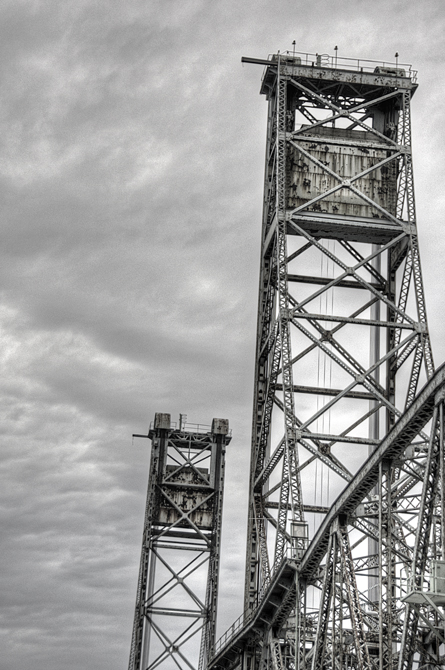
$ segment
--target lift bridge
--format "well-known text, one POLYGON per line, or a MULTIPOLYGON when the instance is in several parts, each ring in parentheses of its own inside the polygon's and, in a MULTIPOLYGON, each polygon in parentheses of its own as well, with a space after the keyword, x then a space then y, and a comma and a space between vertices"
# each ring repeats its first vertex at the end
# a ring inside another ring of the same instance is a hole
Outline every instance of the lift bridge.
POLYGON ((268 110, 246 560, 244 613, 217 642, 215 632, 224 449, 230 438, 227 422, 218 420, 203 434, 171 426, 165 415, 157 415, 152 432, 152 462, 129 670, 164 668, 198 668, 202 670, 422 670, 445 667, 445 477, 444 430, 445 366, 435 369, 429 336, 417 234, 411 144, 411 99, 417 88, 416 73, 409 65, 349 59, 293 52, 277 53, 266 59, 242 58, 243 62, 264 66, 261 89, 268 102, 268 110), (205 578, 186 584, 196 573, 194 558, 185 561, 184 568, 172 567, 175 550, 179 557, 195 553, 206 569, 205 578), (162 596, 181 593, 195 604, 187 609, 180 597, 163 609, 162 596), (200 641, 187 657, 187 646, 199 631, 200 641), (207 454, 211 465, 206 469, 195 465, 207 454), (156 560, 164 570, 155 572, 156 560), (171 551, 169 560, 160 551, 171 551))

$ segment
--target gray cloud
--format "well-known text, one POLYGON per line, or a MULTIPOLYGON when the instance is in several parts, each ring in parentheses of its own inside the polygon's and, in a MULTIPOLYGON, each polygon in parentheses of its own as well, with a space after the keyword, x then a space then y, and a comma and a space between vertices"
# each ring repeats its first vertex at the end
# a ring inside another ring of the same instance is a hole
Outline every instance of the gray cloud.
POLYGON ((156 411, 186 412, 190 420, 209 424, 213 416, 228 416, 235 434, 228 451, 224 522, 220 622, 221 633, 241 610, 245 533, 266 105, 259 95, 261 67, 240 65, 240 55, 264 57, 273 50, 290 48, 294 38, 298 49, 331 53, 336 43, 342 56, 392 60, 395 52, 418 67, 421 86, 413 99, 415 160, 420 232, 431 327, 438 362, 444 359, 441 292, 434 285, 444 280, 440 177, 444 170, 441 53, 444 20, 441 3, 339 1, 335 3, 253 2, 186 0, 57 3, 50 0, 41 3, 3 2, 0 25, 1 131, 0 191, 2 212, 0 262, 0 320, 3 370, 0 392, 2 554, 0 558, 2 595, 2 670, 31 665, 38 670, 124 667, 128 657, 149 455, 148 440, 131 440, 132 432, 145 432, 156 411))

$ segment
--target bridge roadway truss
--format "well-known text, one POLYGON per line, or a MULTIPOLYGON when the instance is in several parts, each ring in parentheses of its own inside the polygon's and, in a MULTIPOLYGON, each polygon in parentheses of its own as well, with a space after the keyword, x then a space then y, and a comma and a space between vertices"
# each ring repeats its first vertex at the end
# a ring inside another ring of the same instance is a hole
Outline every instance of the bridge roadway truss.
POLYGON ((437 576, 445 565, 443 408, 445 367, 435 372, 428 329, 417 235, 411 147, 411 99, 418 85, 410 66, 293 53, 243 61, 265 65, 261 90, 268 100, 268 115, 252 439, 244 613, 213 649, 208 668, 232 670, 410 669, 445 668, 444 583, 437 576))

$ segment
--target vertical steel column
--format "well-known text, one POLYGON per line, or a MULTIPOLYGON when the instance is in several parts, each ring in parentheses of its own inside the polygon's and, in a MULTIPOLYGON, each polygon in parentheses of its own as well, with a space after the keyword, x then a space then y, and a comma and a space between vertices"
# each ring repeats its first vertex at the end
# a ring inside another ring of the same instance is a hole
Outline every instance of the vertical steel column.
MULTIPOLYGON (((149 550, 151 533, 154 517, 159 507, 160 487, 161 483, 167 433, 170 428, 170 416, 158 414, 156 418, 156 437, 152 436, 152 445, 144 523, 141 554, 136 599, 129 663, 129 670, 140 670, 144 665, 143 658, 144 654, 143 639, 144 641, 145 608, 146 592, 152 590, 154 575, 154 563, 149 567, 150 554, 149 550)), ((146 648, 149 642, 150 630, 145 633, 146 648)))
MULTIPOLYGON (((269 357, 272 350, 273 370, 272 376, 275 377, 279 364, 279 348, 276 343, 277 333, 273 317, 275 294, 273 278, 276 276, 275 255, 268 253, 262 257, 260 269, 257 328, 257 345, 255 367, 254 407, 252 421, 252 443, 249 497, 249 509, 247 527, 245 594, 245 610, 250 611, 255 607, 257 592, 262 578, 267 584, 270 576, 270 570, 264 519, 264 501, 261 489, 256 482, 261 471, 269 448, 269 431, 273 404, 274 386, 269 379, 269 357)), ((264 184, 264 199, 262 239, 264 245, 272 223, 275 183, 273 176, 271 152, 274 146, 273 138, 277 131, 274 124, 275 112, 273 104, 269 104, 267 125, 266 168, 264 184)))
MULTIPOLYGON (((378 442, 380 438, 380 425, 379 404, 375 399, 369 402, 371 415, 369 421, 369 437, 378 442)), ((370 365, 373 365, 379 361, 381 345, 380 328, 374 326, 370 333, 370 365)), ((379 598, 378 586, 379 582, 378 569, 370 569, 370 574, 368 578, 368 591, 370 600, 377 602, 379 598)), ((375 300, 370 309, 371 320, 380 321, 381 313, 381 303, 375 300)), ((378 557, 379 553, 378 543, 374 539, 368 538, 368 551, 369 555, 378 557)), ((377 273, 381 274, 381 258, 378 253, 372 261, 372 265, 375 269, 377 273)), ((380 384, 380 368, 376 367, 374 371, 373 376, 377 384, 380 384)), ((368 447, 368 453, 370 456, 376 447, 373 445, 368 447)), ((373 491, 374 496, 378 496, 378 486, 373 491)), ((373 251, 378 251, 378 246, 373 244, 373 251)))
MULTIPOLYGON (((411 570, 411 578, 414 589, 422 592, 425 588, 425 573, 429 556, 431 531, 435 507, 437 503, 437 492, 439 483, 440 467, 440 431, 439 422, 440 412, 437 404, 433 416, 431 430, 431 437, 428 450, 427 462, 425 467, 416 535, 411 570)), ((402 670, 411 670, 417 649, 417 637, 419 622, 419 609, 415 604, 407 602, 405 610, 405 616, 401 641, 398 668, 402 670)), ((438 397, 438 403, 442 404, 444 398, 438 397)))
POLYGON ((344 604, 343 581, 343 575, 338 528, 338 522, 333 537, 333 570, 332 577, 333 581, 332 588, 331 617, 332 621, 331 640, 331 666, 333 670, 342 670, 343 662, 343 610, 344 604))
POLYGON ((394 572, 394 556, 393 551, 394 533, 392 513, 391 487, 393 470, 389 461, 382 461, 380 465, 379 480, 379 597, 379 645, 380 649, 379 662, 379 670, 388 670, 393 668, 393 628, 394 590, 393 586, 394 572))
POLYGON ((440 520, 439 524, 440 532, 440 551, 439 556, 443 562, 445 559, 445 446, 444 441, 445 437, 444 432, 445 427, 444 424, 444 403, 442 399, 439 405, 439 435, 440 445, 439 449, 440 475, 439 477, 440 481, 440 487, 439 489, 440 493, 439 510, 440 520))
POLYGON ((287 145, 286 141, 287 95, 288 78, 284 75, 279 57, 278 62, 278 79, 277 84, 278 102, 276 116, 276 150, 277 154, 276 185, 276 209, 275 213, 277 225, 276 261, 278 270, 278 279, 277 277, 279 309, 278 317, 281 352, 281 365, 283 396, 284 428, 284 453, 281 492, 279 503, 274 565, 278 566, 284 556, 288 534, 287 530, 289 494, 293 520, 303 521, 303 515, 297 446, 296 441, 296 430, 289 314, 289 303, 287 270, 286 185, 286 159, 287 145))
POLYGON ((328 627, 334 594, 335 584, 335 578, 336 544, 335 533, 331 530, 326 557, 326 562, 320 599, 320 603, 315 644, 313 649, 311 670, 322 670, 326 667, 328 650, 328 627))
POLYGON ((198 670, 206 670, 209 656, 212 653, 216 637, 217 608, 218 602, 219 569, 221 553, 221 536, 223 503, 225 446, 229 443, 228 428, 221 420, 213 420, 212 429, 213 440, 211 448, 210 486, 216 491, 212 502, 213 510, 213 528, 211 536, 211 542, 205 604, 206 616, 202 634, 198 670))

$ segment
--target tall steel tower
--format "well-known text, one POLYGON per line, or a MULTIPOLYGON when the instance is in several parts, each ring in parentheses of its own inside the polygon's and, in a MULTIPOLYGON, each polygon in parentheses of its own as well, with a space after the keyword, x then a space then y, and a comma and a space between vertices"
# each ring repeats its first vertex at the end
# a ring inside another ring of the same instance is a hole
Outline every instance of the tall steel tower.
POLYGON ((418 85, 411 66, 288 52, 265 60, 246 58, 242 61, 264 65, 261 93, 268 99, 268 115, 252 439, 244 614, 215 646, 209 667, 249 670, 280 670, 445 668, 445 576, 443 403, 445 383, 444 367, 435 372, 429 337, 417 236, 411 145, 411 99, 418 85))
POLYGON ((182 415, 179 426, 172 424, 170 415, 157 413, 148 435, 137 435, 151 439, 151 455, 147 499, 129 666, 129 670, 147 670, 176 668, 202 670, 207 667, 209 652, 214 647, 215 637, 224 477, 225 449, 231 438, 227 419, 213 419, 211 427, 183 424, 182 415))

